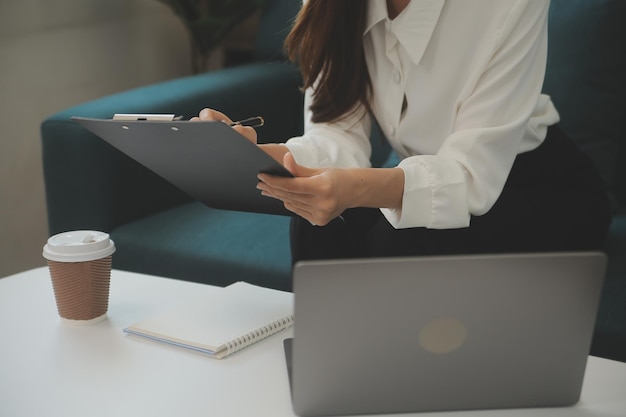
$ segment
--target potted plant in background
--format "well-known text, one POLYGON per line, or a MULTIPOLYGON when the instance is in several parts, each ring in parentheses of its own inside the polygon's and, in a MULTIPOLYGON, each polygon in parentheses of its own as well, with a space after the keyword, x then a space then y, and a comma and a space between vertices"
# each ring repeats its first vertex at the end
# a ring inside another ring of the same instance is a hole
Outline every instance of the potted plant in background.
POLYGON ((268 0, 157 0, 168 6, 181 20, 190 36, 192 69, 194 73, 208 71, 211 55, 233 30, 245 20, 263 8, 268 0))

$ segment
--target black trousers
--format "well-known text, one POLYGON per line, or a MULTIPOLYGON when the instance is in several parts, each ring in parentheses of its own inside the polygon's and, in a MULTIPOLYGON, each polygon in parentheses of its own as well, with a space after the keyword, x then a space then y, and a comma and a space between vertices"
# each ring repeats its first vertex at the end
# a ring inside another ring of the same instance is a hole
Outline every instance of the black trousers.
POLYGON ((602 248, 611 220, 609 202, 606 189, 591 160, 574 145, 556 125, 548 129, 547 138, 537 149, 518 155, 500 197, 488 213, 481 216, 472 216, 469 227, 454 229, 432 229, 422 228, 394 229, 378 209, 359 208, 346 210, 341 217, 322 227, 314 226, 300 217, 293 217, 291 224, 290 237, 293 264, 300 260, 458 254, 591 250, 602 248))

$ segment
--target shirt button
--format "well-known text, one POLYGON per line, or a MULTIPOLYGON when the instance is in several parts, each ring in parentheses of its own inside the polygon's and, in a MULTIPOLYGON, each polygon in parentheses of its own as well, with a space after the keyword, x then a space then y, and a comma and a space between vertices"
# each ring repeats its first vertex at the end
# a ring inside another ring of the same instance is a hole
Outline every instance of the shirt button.
POLYGON ((395 136, 396 132, 396 131, 395 127, 390 125, 389 128, 390 136, 393 137, 395 136))
POLYGON ((401 75, 399 71, 395 70, 393 74, 393 79, 396 84, 399 84, 401 80, 401 75))

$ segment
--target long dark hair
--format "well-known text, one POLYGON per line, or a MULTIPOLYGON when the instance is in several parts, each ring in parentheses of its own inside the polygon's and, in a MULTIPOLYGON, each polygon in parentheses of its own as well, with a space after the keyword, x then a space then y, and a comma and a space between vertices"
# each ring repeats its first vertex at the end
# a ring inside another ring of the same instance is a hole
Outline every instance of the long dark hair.
POLYGON ((355 110, 357 104, 361 103, 369 109, 369 96, 371 92, 371 85, 364 57, 363 36, 368 2, 360 0, 308 0, 298 14, 293 27, 285 41, 285 48, 290 59, 294 62, 298 62, 302 73, 305 89, 316 85, 311 107, 313 122, 329 122, 337 120, 355 110))

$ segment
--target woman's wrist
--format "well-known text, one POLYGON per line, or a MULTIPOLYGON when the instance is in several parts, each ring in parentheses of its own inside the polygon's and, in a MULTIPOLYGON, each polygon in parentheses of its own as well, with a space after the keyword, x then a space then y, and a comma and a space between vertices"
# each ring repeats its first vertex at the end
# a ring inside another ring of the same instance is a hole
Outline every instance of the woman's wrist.
POLYGON ((270 143, 266 144, 259 144, 258 146, 264 151, 271 156, 281 164, 283 164, 283 160, 284 156, 290 150, 284 144, 280 143, 270 143))
POLYGON ((346 187, 346 192, 349 196, 349 202, 351 207, 363 207, 378 208, 401 209, 404 189, 404 171, 400 168, 356 168, 354 169, 345 169, 343 173, 347 176, 346 187))

